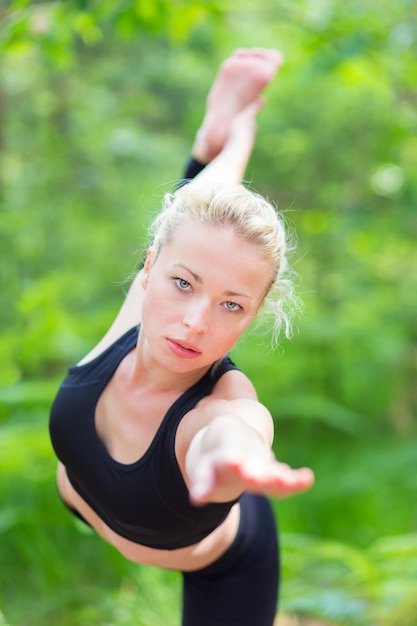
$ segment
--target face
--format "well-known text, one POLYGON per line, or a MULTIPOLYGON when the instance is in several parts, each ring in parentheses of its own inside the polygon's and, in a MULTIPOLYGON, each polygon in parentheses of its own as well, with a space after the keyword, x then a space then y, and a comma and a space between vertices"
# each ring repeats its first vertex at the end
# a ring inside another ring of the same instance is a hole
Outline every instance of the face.
POLYGON ((264 298, 272 271, 270 266, 258 249, 235 233, 232 228, 221 228, 189 220, 180 225, 171 242, 162 248, 154 262, 150 253, 144 269, 143 286, 146 291, 142 311, 142 334, 155 359, 162 365, 176 372, 184 372, 206 368, 229 351, 254 318, 264 298))

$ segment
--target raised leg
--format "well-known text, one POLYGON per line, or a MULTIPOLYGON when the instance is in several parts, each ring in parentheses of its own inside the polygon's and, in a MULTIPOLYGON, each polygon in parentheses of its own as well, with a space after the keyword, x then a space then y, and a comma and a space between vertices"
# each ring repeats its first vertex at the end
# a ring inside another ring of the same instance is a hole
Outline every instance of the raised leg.
POLYGON ((229 136, 232 124, 236 116, 254 102, 258 100, 258 111, 261 103, 260 94, 272 80, 283 62, 283 58, 280 52, 276 50, 255 48, 257 49, 240 49, 236 51, 222 63, 207 98, 205 115, 196 136, 192 151, 194 158, 203 163, 208 163, 221 152, 229 136))

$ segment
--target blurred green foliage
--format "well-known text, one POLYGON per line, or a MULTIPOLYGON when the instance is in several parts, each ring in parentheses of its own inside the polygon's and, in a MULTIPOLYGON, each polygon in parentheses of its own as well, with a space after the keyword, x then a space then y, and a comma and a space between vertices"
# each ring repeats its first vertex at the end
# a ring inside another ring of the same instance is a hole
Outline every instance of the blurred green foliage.
POLYGON ((276 449, 281 458, 295 465, 312 465, 318 478, 314 490, 299 498, 274 504, 281 520, 284 564, 283 608, 347 624, 411 625, 415 610, 417 490, 416 402, 417 172, 417 6, 413 0, 292 1, 192 1, 32 2, 17 0, 0 9, 0 385, 0 623, 12 625, 178 624, 179 580, 177 574, 132 566, 70 520, 58 501, 54 487, 54 460, 47 434, 48 407, 67 366, 91 348, 112 321, 146 245, 146 229, 165 191, 170 190, 178 179, 203 112, 205 94, 221 60, 237 47, 262 46, 282 48, 288 62, 266 94, 268 104, 259 116, 259 137, 247 175, 249 184, 278 204, 299 236, 293 260, 305 309, 293 339, 273 353, 263 328, 255 330, 237 346, 233 357, 252 379, 276 420, 276 449))

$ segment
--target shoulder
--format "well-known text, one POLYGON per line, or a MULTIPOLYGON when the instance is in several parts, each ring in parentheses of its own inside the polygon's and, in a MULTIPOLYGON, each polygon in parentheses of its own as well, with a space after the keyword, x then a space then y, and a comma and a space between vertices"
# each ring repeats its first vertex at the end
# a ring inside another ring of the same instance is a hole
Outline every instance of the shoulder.
POLYGON ((198 424, 197 429, 204 426, 220 411, 226 411, 234 406, 247 404, 252 407, 254 403, 259 404, 256 390, 253 384, 246 374, 237 368, 227 356, 222 363, 218 366, 217 373, 217 379, 210 393, 201 399, 191 412, 194 424, 198 424))
POLYGON ((255 388, 249 378, 241 371, 237 369, 230 369, 221 375, 210 394, 206 396, 190 411, 184 416, 180 423, 177 431, 176 446, 178 456, 184 458, 187 449, 192 439, 198 431, 204 428, 216 417, 221 414, 229 414, 234 415, 247 421, 248 417, 265 422, 269 432, 271 419, 269 411, 259 402, 255 388))
POLYGON ((211 402, 218 399, 230 400, 243 399, 248 399, 257 400, 257 395, 255 387, 248 377, 240 370, 233 366, 229 369, 225 369, 225 370, 218 379, 211 394, 202 401, 211 402))

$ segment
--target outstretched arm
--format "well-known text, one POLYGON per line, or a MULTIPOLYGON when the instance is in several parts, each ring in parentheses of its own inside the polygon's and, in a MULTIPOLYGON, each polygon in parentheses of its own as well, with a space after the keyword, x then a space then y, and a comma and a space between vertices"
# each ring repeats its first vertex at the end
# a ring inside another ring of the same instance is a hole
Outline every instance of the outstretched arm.
POLYGON ((255 400, 245 400, 215 401, 210 410, 218 411, 217 416, 212 419, 209 424, 197 432, 190 443, 186 456, 185 464, 191 499, 197 504, 232 500, 246 491, 282 498, 310 489, 314 481, 314 474, 309 468, 293 469, 287 465, 276 460, 271 449, 273 434, 272 418, 266 408, 255 400))

